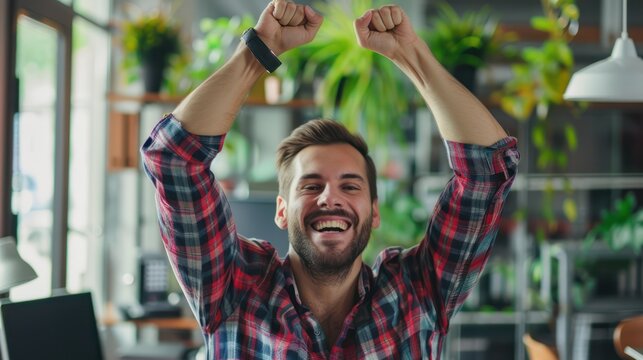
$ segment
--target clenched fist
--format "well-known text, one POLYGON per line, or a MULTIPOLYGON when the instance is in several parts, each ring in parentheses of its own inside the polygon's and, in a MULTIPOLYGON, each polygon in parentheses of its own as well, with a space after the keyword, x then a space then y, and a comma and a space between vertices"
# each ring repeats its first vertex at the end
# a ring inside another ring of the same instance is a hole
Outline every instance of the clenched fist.
POLYGON ((410 21, 405 13, 399 6, 393 5, 389 5, 378 8, 369 10, 361 17, 355 20, 354 27, 358 43, 363 47, 379 53, 391 59, 395 58, 404 46, 410 45, 419 39, 412 27, 410 21))
POLYGON ((255 28, 259 36, 276 55, 278 55, 288 50, 312 41, 319 29, 323 21, 323 17, 314 11, 310 6, 306 6, 285 0, 273 0, 262 13, 255 28))

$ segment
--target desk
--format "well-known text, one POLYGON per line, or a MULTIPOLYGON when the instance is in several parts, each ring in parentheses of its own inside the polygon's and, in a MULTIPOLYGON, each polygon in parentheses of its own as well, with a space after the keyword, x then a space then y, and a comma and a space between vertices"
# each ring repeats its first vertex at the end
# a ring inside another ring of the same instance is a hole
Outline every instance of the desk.
POLYGON ((176 318, 151 318, 143 319, 129 320, 127 321, 134 324, 138 327, 142 327, 149 326, 159 329, 182 330, 196 330, 201 328, 195 318, 191 317, 178 317, 176 318))
POLYGON ((198 335, 201 333, 200 326, 194 317, 178 317, 174 318, 152 318, 129 320, 121 320, 109 325, 113 326, 117 325, 120 326, 125 325, 134 326, 135 341, 138 345, 161 344, 181 344, 186 348, 192 348, 202 345, 201 337, 198 335))
POLYGON ((630 356, 636 360, 643 360, 643 349, 640 348, 636 349, 633 348, 627 345, 624 351, 625 353, 626 354, 630 356))
POLYGON ((196 346, 199 341, 194 340, 199 337, 195 335, 195 331, 201 332, 200 327, 196 319, 192 316, 147 318, 127 320, 120 317, 116 312, 113 306, 108 305, 106 312, 101 321, 104 326, 109 327, 113 327, 125 325, 135 326, 136 342, 162 342, 166 341, 175 342, 178 340, 188 347, 196 346))
POLYGON ((115 325, 128 323, 133 324, 137 327, 145 327, 149 326, 158 328, 158 329, 181 330, 194 330, 201 329, 196 319, 192 316, 170 317, 145 318, 141 319, 127 320, 121 318, 117 313, 115 308, 112 304, 108 304, 106 308, 105 313, 102 319, 102 324, 106 326, 115 326, 115 325))

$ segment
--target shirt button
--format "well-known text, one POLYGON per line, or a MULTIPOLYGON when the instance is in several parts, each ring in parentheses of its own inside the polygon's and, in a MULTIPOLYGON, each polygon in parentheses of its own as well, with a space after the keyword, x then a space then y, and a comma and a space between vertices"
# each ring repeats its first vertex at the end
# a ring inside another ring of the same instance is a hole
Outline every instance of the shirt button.
POLYGON ((321 335, 321 331, 319 329, 315 329, 314 331, 314 335, 316 336, 320 336, 321 335))

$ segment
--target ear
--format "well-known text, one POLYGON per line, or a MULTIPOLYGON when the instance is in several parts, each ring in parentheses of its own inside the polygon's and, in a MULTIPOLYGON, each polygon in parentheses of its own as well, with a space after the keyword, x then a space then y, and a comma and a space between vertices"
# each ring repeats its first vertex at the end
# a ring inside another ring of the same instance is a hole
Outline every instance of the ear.
POLYGON ((275 220, 274 218, 275 223, 279 228, 283 230, 287 229, 287 202, 283 197, 279 195, 276 200, 276 207, 275 220))
POLYGON ((380 223, 379 202, 376 198, 372 203, 372 228, 378 228, 380 225, 380 223))

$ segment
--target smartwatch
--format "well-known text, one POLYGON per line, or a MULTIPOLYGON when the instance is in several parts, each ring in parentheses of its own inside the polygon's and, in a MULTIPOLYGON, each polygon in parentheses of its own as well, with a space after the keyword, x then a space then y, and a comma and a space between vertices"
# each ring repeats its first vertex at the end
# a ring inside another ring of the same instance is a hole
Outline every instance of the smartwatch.
POLYGON ((243 33, 241 37, 255 57, 268 72, 271 73, 275 71, 281 64, 281 62, 278 58, 259 37, 254 28, 249 28, 243 33))

